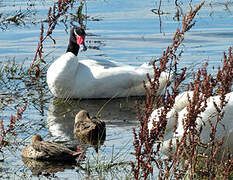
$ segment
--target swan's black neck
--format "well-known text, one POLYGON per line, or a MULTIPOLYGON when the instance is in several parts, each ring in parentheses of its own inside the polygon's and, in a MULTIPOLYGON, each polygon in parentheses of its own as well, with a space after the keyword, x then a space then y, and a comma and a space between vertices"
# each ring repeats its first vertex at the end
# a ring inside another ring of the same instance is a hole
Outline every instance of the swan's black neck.
POLYGON ((65 52, 72 52, 76 57, 78 55, 79 49, 80 48, 78 44, 77 43, 70 40, 69 43, 68 48, 67 46, 67 51, 65 52))

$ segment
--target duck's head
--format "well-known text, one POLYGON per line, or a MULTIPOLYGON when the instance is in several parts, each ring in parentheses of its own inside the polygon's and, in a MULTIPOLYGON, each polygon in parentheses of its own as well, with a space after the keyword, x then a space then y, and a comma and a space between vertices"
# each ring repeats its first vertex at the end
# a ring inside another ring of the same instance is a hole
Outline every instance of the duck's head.
POLYGON ((32 136, 31 143, 34 144, 35 142, 42 141, 43 140, 41 136, 39 134, 35 134, 32 136))
POLYGON ((83 46, 82 50, 85 51, 87 50, 85 43, 85 38, 86 34, 84 29, 76 26, 71 29, 70 34, 69 44, 66 52, 71 52, 75 55, 77 56, 78 52, 79 52, 80 46, 83 46))
POLYGON ((79 122, 79 121, 83 121, 90 120, 90 117, 87 111, 86 110, 82 110, 78 113, 77 114, 75 118, 75 124, 79 122))

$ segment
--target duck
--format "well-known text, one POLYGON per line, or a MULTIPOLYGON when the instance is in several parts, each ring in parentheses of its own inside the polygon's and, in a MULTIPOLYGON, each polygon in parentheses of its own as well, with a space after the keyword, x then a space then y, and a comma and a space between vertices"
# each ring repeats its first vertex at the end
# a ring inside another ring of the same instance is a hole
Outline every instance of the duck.
MULTIPOLYGON (((165 131, 165 141, 162 143, 161 150, 163 153, 168 154, 168 152, 170 141, 175 145, 176 139, 181 139, 184 133, 184 127, 183 122, 187 117, 188 112, 186 104, 189 104, 188 98, 192 99, 193 93, 192 91, 190 92, 186 92, 181 95, 183 96, 177 96, 177 101, 179 98, 184 101, 179 102, 175 101, 175 106, 173 110, 178 113, 178 120, 177 128, 174 133, 172 125, 176 124, 175 123, 175 116, 174 118, 175 113, 171 113, 167 115, 168 125, 165 131), (170 134, 171 136, 166 138, 166 134, 170 134), (181 105, 178 107, 178 103, 181 105)), ((218 124, 215 136, 215 140, 219 140, 224 137, 224 145, 221 147, 230 147, 230 152, 233 152, 233 114, 233 92, 225 94, 225 99, 227 103, 222 110, 224 112, 224 116, 218 124)), ((210 122, 214 125, 215 124, 218 112, 215 105, 220 108, 221 101, 221 97, 218 95, 214 96, 210 96, 207 100, 207 105, 204 111, 200 113, 196 120, 197 125, 197 129, 202 129, 200 137, 202 143, 208 143, 210 140, 210 135, 211 131, 210 122)), ((158 117, 154 116, 153 120, 158 122, 158 117)), ((150 126, 151 130, 153 128, 151 124, 150 126)), ((220 151, 224 153, 224 150, 220 151)), ((148 128, 149 130, 149 123, 148 128)))
POLYGON ((69 149, 63 146, 53 142, 48 142, 43 140, 41 136, 39 134, 35 134, 32 136, 31 143, 31 144, 22 149, 22 158, 26 158, 35 160, 39 160, 44 161, 42 160, 49 161, 63 161, 61 162, 70 161, 75 161, 75 159, 81 155, 81 152, 76 152, 69 149))
MULTIPOLYGON (((78 55, 81 45, 84 52, 87 50, 85 43, 86 34, 85 29, 75 26, 71 29, 70 34, 69 43, 65 54, 62 55, 51 64, 47 71, 47 76, 46 80, 50 90, 54 96, 60 98, 85 99, 108 98, 116 98, 134 96, 145 96, 145 90, 142 82, 147 80, 147 73, 153 77, 154 71, 152 65, 149 63, 145 63, 140 66, 125 65, 108 60, 98 61, 92 59, 78 60, 78 55)), ((162 72, 159 79, 160 86, 157 94, 163 93, 169 81, 172 81, 172 73, 166 72, 162 72)))
POLYGON ((75 138, 84 143, 92 145, 102 145, 106 137, 106 125, 104 121, 96 118, 97 117, 90 118, 89 114, 86 110, 82 110, 75 115, 74 131, 73 129, 74 136, 75 138))
MULTIPOLYGON (((126 122, 128 121, 131 122, 126 124, 130 126, 132 121, 136 127, 137 122, 135 120, 137 115, 136 114, 135 101, 139 99, 140 100, 144 100, 144 97, 141 98, 137 97, 131 97, 127 98, 117 98, 109 100, 103 99, 93 99, 79 100, 71 99, 68 101, 63 99, 55 98, 52 100, 48 106, 47 115, 46 125, 48 129, 50 135, 62 141, 74 142, 74 145, 78 143, 73 133, 75 118, 78 112, 84 109, 91 115, 96 113, 96 110, 101 108, 101 117, 105 117, 100 119, 105 121, 105 123, 112 122, 110 126, 126 126, 121 122, 125 121, 126 122)), ((112 130, 114 131, 114 127, 112 130)), ((117 127, 120 128, 122 127, 117 127)))

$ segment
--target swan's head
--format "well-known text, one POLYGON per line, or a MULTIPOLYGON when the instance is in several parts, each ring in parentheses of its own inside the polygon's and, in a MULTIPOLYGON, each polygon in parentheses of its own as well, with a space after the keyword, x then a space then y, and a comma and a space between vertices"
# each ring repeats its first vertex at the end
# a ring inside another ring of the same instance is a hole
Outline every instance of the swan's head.
POLYGON ((70 37, 69 44, 67 50, 67 52, 71 52, 76 55, 77 55, 80 48, 80 46, 82 46, 82 50, 85 51, 87 50, 87 48, 85 44, 85 38, 86 34, 84 29, 76 26, 75 26, 71 29, 70 33, 70 37))
POLYGON ((84 29, 76 26, 72 29, 77 43, 79 46, 83 45, 83 51, 86 51, 87 49, 85 43, 85 38, 86 34, 84 29))
POLYGON ((79 122, 79 121, 83 121, 90 120, 90 117, 87 111, 86 110, 82 110, 76 115, 75 120, 75 124, 79 122))

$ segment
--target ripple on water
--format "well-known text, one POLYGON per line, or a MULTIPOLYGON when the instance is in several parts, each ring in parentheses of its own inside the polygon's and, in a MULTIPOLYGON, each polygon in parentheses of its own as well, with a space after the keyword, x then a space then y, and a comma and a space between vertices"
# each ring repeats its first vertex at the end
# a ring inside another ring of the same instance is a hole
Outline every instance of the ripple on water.
MULTIPOLYGON (((86 40, 89 47, 88 51, 80 53, 79 58, 81 59, 90 58, 102 60, 113 60, 122 63, 134 65, 138 65, 145 62, 151 61, 153 57, 160 57, 164 49, 171 43, 171 39, 177 27, 181 27, 180 22, 174 21, 173 16, 176 10, 173 1, 163 1, 163 10, 171 13, 161 16, 162 23, 161 30, 159 19, 151 10, 156 7, 154 0, 140 1, 142 0, 113 0, 103 1, 87 1, 87 15, 90 16, 87 22, 87 32, 89 35, 86 40)), ((23 115, 23 119, 19 122, 20 126, 15 130, 19 134, 17 138, 11 137, 12 145, 2 150, 6 153, 5 161, 0 163, 2 171, 6 172, 6 177, 23 176, 27 178, 31 178, 31 173, 30 169, 26 168, 21 160, 21 150, 24 145, 29 144, 31 135, 36 132, 42 135, 47 140, 54 140, 58 137, 62 140, 70 140, 73 136, 72 132, 75 114, 81 109, 87 109, 93 117, 106 102, 106 100, 80 101, 68 101, 56 104, 45 86, 46 92, 38 90, 34 98, 28 98, 28 107, 23 115), (34 100, 49 93, 49 97, 45 98, 43 102, 34 100), (51 138, 52 134, 56 138, 51 138), (40 108, 44 110, 43 114, 40 108)), ((186 34, 183 48, 184 53, 180 62, 180 68, 187 66, 191 68, 198 69, 199 65, 194 67, 195 64, 203 64, 205 60, 210 63, 209 70, 216 73, 216 69, 212 70, 212 66, 218 66, 222 58, 222 52, 227 50, 229 46, 232 46, 233 38, 233 26, 228 24, 232 21, 232 16, 229 12, 224 10, 224 5, 214 2, 212 8, 207 5, 201 10, 196 18, 196 23, 192 30, 186 34)), ((17 64, 25 60, 26 66, 29 66, 36 50, 40 34, 40 22, 46 18, 49 6, 52 5, 53 1, 17 1, 13 0, 8 2, 9 4, 0 3, 0 7, 1 13, 14 13, 21 8, 22 12, 26 10, 29 2, 34 3, 32 9, 35 14, 30 14, 33 19, 25 19, 26 26, 22 25, 18 27, 12 25, 6 30, 0 32, 0 62, 4 62, 15 57, 17 64)), ((111 101, 106 105, 101 113, 101 118, 105 120, 107 125, 107 133, 105 142, 100 151, 102 155, 103 161, 109 162, 112 154, 118 158, 120 153, 121 159, 118 161, 129 160, 133 158, 130 154, 133 150, 133 137, 132 128, 137 127, 138 123, 136 116, 135 103, 135 99, 120 99, 111 101)), ((67 33, 63 24, 59 23, 51 36, 56 40, 56 46, 49 38, 44 45, 44 54, 50 54, 44 58, 49 64, 56 58, 65 52, 69 38, 67 33)), ((76 167, 56 174, 59 178, 72 178, 76 177, 80 179, 87 176, 83 170, 80 174, 81 168, 76 167)), ((15 114, 15 108, 13 102, 8 109, 2 113, 1 118, 9 123, 9 118, 10 114, 15 114)), ((96 155, 93 148, 89 148, 87 155, 96 163, 96 155)), ((76 7, 70 12, 75 14, 76 7)), ((25 91, 25 97, 30 92, 25 91)), ((232 9, 232 5, 228 8, 232 9)), ((20 96, 24 96, 21 92, 20 96)))

